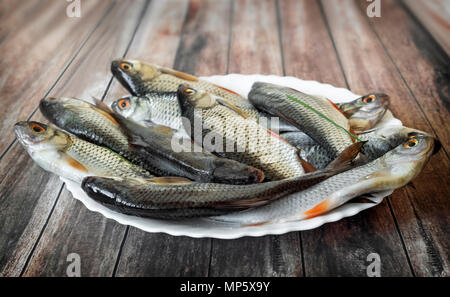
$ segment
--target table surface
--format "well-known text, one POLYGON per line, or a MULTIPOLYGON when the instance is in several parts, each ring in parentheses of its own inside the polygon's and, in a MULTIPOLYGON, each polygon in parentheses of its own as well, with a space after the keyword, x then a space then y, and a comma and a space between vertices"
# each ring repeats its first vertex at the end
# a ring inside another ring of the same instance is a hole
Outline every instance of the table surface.
POLYGON ((283 1, 105 1, 97 0, 81 1, 81 17, 71 19, 66 15, 67 1, 29 1, 1 0, 0 5, 0 92, 1 96, 0 123, 2 130, 0 147, 0 276, 65 276, 72 252, 80 255, 81 276, 366 276, 369 254, 376 253, 380 256, 382 276, 449 276, 449 270, 449 109, 449 57, 421 22, 402 1, 382 0, 380 18, 369 18, 365 12, 370 3, 364 0, 354 1, 283 1), (95 96, 108 103, 127 93, 112 76, 109 69, 110 60, 122 56, 147 61, 202 76, 231 73, 255 73, 294 76, 347 88, 355 93, 384 92, 391 96, 391 110, 404 124, 430 133, 440 139, 443 147, 412 183, 396 191, 379 205, 352 217, 308 231, 256 238, 247 237, 234 240, 200 239, 148 233, 120 224, 89 211, 69 193, 59 178, 39 168, 15 140, 12 127, 18 120, 46 121, 38 110, 38 101, 45 96, 71 96, 88 100, 95 96))

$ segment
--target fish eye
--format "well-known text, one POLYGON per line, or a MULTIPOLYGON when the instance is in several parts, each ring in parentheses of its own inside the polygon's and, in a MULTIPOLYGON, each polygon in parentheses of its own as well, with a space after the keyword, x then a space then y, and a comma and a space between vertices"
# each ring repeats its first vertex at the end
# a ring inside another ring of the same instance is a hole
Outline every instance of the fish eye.
POLYGON ((124 109, 126 109, 130 107, 130 103, 129 99, 123 99, 119 100, 118 104, 119 108, 123 110, 124 109))
POLYGON ((130 70, 131 69, 131 65, 130 64, 126 62, 122 62, 120 65, 120 68, 124 71, 126 72, 130 70))
POLYGON ((415 138, 410 138, 404 145, 405 148, 412 148, 412 147, 416 146, 419 141, 415 138))
POLYGON ((30 127, 33 131, 37 133, 41 133, 45 132, 46 129, 42 126, 41 125, 36 123, 32 123, 30 126, 30 127))
POLYGON ((194 94, 196 91, 192 89, 188 88, 189 89, 185 89, 184 92, 185 94, 190 95, 194 94))
POLYGON ((366 103, 370 103, 376 100, 376 97, 373 95, 370 95, 363 97, 363 102, 366 103))

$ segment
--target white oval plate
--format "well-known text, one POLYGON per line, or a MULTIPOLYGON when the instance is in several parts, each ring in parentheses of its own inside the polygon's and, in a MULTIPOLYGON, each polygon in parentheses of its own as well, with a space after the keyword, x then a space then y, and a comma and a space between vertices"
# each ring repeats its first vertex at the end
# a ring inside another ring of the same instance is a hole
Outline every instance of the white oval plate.
MULTIPOLYGON (((161 232, 176 236, 186 236, 198 238, 205 237, 224 239, 232 239, 247 236, 260 236, 272 234, 281 234, 293 231, 298 231, 316 228, 326 223, 337 221, 343 218, 355 215, 361 211, 377 205, 388 195, 393 191, 389 191, 366 196, 375 203, 348 203, 337 208, 326 214, 307 220, 277 223, 258 226, 238 226, 202 218, 175 221, 144 218, 122 214, 111 210, 89 198, 83 191, 79 184, 60 178, 65 182, 68 189, 76 199, 80 200, 89 210, 101 213, 104 216, 125 225, 133 226, 147 232, 161 232)), ((250 90, 253 83, 257 81, 269 82, 294 88, 305 93, 324 96, 335 102, 346 102, 360 97, 347 89, 334 87, 328 84, 324 84, 314 81, 307 81, 292 77, 269 76, 263 75, 251 75, 231 74, 222 76, 201 77, 204 79, 234 91, 246 97, 250 90)), ((376 127, 384 127, 402 125, 400 121, 392 116, 389 110, 376 127)))

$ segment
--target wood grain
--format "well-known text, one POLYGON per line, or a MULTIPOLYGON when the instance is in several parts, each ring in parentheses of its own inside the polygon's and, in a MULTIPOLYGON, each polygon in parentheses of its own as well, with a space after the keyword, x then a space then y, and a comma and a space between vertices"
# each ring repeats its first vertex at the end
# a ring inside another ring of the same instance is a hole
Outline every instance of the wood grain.
MULTIPOLYGON (((246 237, 233 240, 213 240, 212 247, 212 256, 209 276, 302 276, 302 261, 299 234, 295 232, 278 236, 266 236, 258 238, 246 237)), ((248 73, 259 73, 283 75, 280 42, 277 26, 277 11, 275 1, 235 1, 233 7, 233 17, 230 52, 229 72, 248 73)))
MULTIPOLYGON (((410 16, 397 1, 383 1, 383 18, 369 18, 374 29, 401 75, 413 93, 415 99, 419 105, 442 144, 448 155, 450 147, 450 130, 441 128, 447 126, 450 115, 450 59, 423 27, 414 20, 410 16)), ((358 2, 363 10, 366 5, 364 1, 358 2)), ((405 1, 410 4, 418 1, 405 1)))
MULTIPOLYGON (((37 3, 33 1, 34 6, 24 5, 20 6, 17 12, 11 16, 11 20, 16 26, 6 25, 6 34, 0 44, 2 55, 0 62, 0 91, 4 108, 0 109, 0 127, 3 132, 0 141, 0 157, 14 139, 11 128, 18 119, 26 119, 35 109, 38 102, 51 87, 70 62, 112 3, 105 1, 89 1, 84 3, 82 7, 82 18, 70 18, 66 16, 66 1, 46 1, 37 3)), ((8 23, 9 16, 1 19, 2 25, 8 23)))
MULTIPOLYGON (((15 143, 4 155, 0 163, 0 217, 2 229, 0 236, 0 275, 8 275, 15 276, 20 274, 43 228, 60 192, 62 184, 57 177, 40 169, 29 157, 19 144, 15 143)), ((50 23, 52 16, 55 23, 62 22, 61 26, 66 22, 65 11, 55 2, 51 1, 50 6, 46 6, 49 10, 59 14, 54 16, 48 12, 35 12, 36 24, 32 26, 28 22, 34 23, 32 19, 23 20, 24 26, 19 28, 13 36, 6 36, 7 42, 2 43, 1 47, 15 48, 16 52, 7 54, 6 57, 11 58, 18 53, 22 53, 31 61, 26 61, 16 74, 2 67, 2 90, 7 90, 3 100, 15 100, 10 105, 20 109, 19 113, 13 112, 2 118, 12 125, 17 121, 26 119, 30 112, 37 107, 38 100, 43 96, 45 89, 44 85, 50 86, 54 83, 56 78, 49 73, 39 79, 39 84, 33 74, 37 75, 33 66, 45 67, 40 59, 46 59, 59 68, 50 70, 55 73, 63 72, 61 68, 69 57, 76 57, 76 52, 86 38, 108 11, 110 4, 92 2, 86 6, 84 12, 85 24, 81 25, 75 20, 71 21, 74 27, 77 23, 87 34, 74 33, 73 39, 63 41, 64 32, 55 33, 51 28, 47 31, 43 29, 50 23), (27 50, 20 46, 27 46, 27 42, 33 42, 34 38, 39 36, 35 28, 42 30, 40 39, 54 38, 54 45, 39 50, 32 47, 27 50), (14 88, 18 86, 23 87, 20 92, 29 95, 34 94, 34 99, 28 97, 18 100, 10 95, 18 96, 19 89, 14 88), (53 47, 59 45, 63 52, 55 54, 57 49, 53 47), (42 36, 43 32, 47 32, 52 37, 42 36), (64 42, 67 46, 61 45, 64 42)), ((7 141, 12 129, 8 127, 2 139, 7 141)), ((66 24, 67 30, 73 29, 72 24, 66 24)), ((30 9, 30 6, 21 6, 17 9, 30 9)), ((8 62, 5 57, 0 63, 8 62)), ((35 119, 42 120, 38 115, 35 119)), ((4 142, 4 148, 8 143, 4 142)), ((16 16, 18 21, 21 17, 16 16)))
MULTIPOLYGON (((355 1, 341 1, 337 2, 322 1, 331 30, 350 88, 356 93, 366 93, 370 91, 379 91, 389 94, 392 98, 390 108, 394 115, 402 121, 404 125, 433 133, 433 129, 428 125, 429 121, 422 111, 393 63, 384 50, 383 45, 372 30, 365 14, 355 1)), ((411 224, 416 224, 415 229, 424 231, 417 233, 417 237, 410 241, 410 237, 402 236, 410 258, 415 258, 420 264, 420 268, 412 262, 415 275, 422 272, 437 270, 437 266, 442 268, 440 273, 448 274, 448 260, 445 253, 448 240, 436 240, 448 233, 447 225, 442 223, 446 221, 445 212, 448 217, 448 194, 449 189, 448 172, 448 159, 442 150, 438 155, 433 156, 425 169, 412 183, 416 190, 414 195, 408 195, 410 188, 405 187, 396 191, 389 199, 392 203, 392 209, 399 223, 400 230, 411 229, 411 224), (423 248, 432 252, 432 257, 418 259, 417 256, 427 252, 423 248), (439 209, 440 211, 431 212, 430 209, 439 209), (434 265, 437 258, 439 265, 434 265)))
MULTIPOLYGON (((210 239, 195 239, 187 237, 175 237, 164 234, 153 234, 131 227, 127 235, 124 239, 120 260, 117 264, 116 276, 205 276, 208 272, 210 245, 210 239)), ((174 65, 175 58, 183 54, 186 49, 180 45, 181 36, 189 35, 184 30, 184 25, 189 24, 189 18, 185 18, 188 13, 192 14, 199 2, 161 1, 151 2, 148 13, 139 29, 127 55, 130 59, 138 59, 151 62, 189 72, 195 72, 195 70, 181 65, 174 65), (160 16, 170 14, 171 18, 160 19, 160 16), (150 49, 144 45, 150 45, 150 49)), ((202 2, 201 11, 197 11, 199 16, 205 16, 204 11, 209 11, 212 2, 202 2)), ((202 56, 194 51, 189 58, 194 61, 202 56)), ((107 101, 115 99, 108 96, 107 101)), ((208 13, 214 14, 214 9, 208 13)))
MULTIPOLYGON (((373 252, 373 246, 377 247, 379 253, 386 258, 388 263, 383 267, 385 273, 389 272, 395 275, 408 274, 408 264, 397 233, 389 234, 396 228, 386 203, 374 209, 357 216, 345 219, 332 224, 328 224, 317 229, 301 233, 305 263, 305 275, 310 276, 366 276, 366 256, 373 252), (392 250, 397 250, 393 254, 392 250), (379 224, 380 220, 383 224, 379 224)), ((280 1, 281 31, 286 74, 305 79, 312 79, 331 84, 338 87, 346 87, 345 78, 327 29, 327 25, 318 2, 306 1, 280 1)))
POLYGON ((448 55, 450 55, 450 7, 448 1, 444 0, 423 1, 417 0, 409 0, 407 1, 402 1, 413 13, 441 45, 448 55))
MULTIPOLYGON (((31 259, 29 269, 25 271, 25 275, 65 275, 67 255, 72 252, 78 252, 83 259, 97 258, 99 262, 91 261, 84 262, 82 273, 87 274, 91 273, 103 275, 111 274, 115 256, 120 245, 120 241, 114 238, 121 228, 124 233, 125 228, 113 222, 106 223, 106 219, 98 214, 93 215, 80 203, 75 201, 65 189, 54 209, 54 215, 49 220, 31 259), (102 255, 107 255, 113 253, 106 260, 99 264, 102 255), (110 267, 103 267, 112 260, 110 267)), ((88 94, 97 97, 101 97, 111 77, 108 67, 103 66, 114 56, 124 53, 134 31, 145 1, 139 1, 132 4, 124 2, 115 5, 102 23, 97 29, 50 94, 56 96, 73 96, 82 98, 88 94), (112 21, 120 16, 129 16, 135 22, 115 22, 116 26, 111 26, 112 21), (115 34, 120 27, 122 34, 115 34), (93 88, 86 88, 92 84, 93 88)), ((22 180, 28 189, 36 192, 32 198, 37 201, 48 199, 46 191, 41 194, 40 187, 52 188, 55 195, 60 193, 61 183, 58 179, 50 179, 47 173, 42 170, 36 173, 37 167, 30 158, 26 155, 27 163, 22 169, 24 173, 22 180), (49 183, 45 184, 36 183, 33 173, 49 178, 49 183)), ((24 247, 18 246, 12 253, 17 254, 18 260, 14 256, 9 259, 7 266, 14 265, 15 269, 8 272, 15 274, 20 273, 21 269, 20 265, 25 265, 23 258, 27 259, 28 250, 23 251, 24 247)), ((1 165, 11 158, 11 153, 18 151, 22 154, 27 155, 17 144, 5 156, 1 165)), ((13 192, 5 199, 14 199, 14 203, 21 204, 21 200, 29 198, 13 192)), ((41 212, 42 220, 46 219, 54 203, 45 205, 49 208, 41 212)), ((38 236, 28 238, 27 250, 33 246, 38 236)), ((43 117, 39 112, 32 116, 34 120, 42 121, 43 117)), ((42 227, 33 231, 39 235, 42 227)), ((27 211, 34 211, 30 206, 27 211)))

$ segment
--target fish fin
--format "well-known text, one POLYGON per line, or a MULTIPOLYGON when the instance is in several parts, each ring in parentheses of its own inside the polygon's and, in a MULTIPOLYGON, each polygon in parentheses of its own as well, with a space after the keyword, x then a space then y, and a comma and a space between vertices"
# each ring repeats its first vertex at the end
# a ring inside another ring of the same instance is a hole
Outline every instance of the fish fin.
POLYGON ((350 166, 353 161, 359 153, 366 141, 362 141, 353 144, 349 146, 333 161, 325 168, 328 169, 332 169, 345 168, 350 166))
POLYGON ((147 179, 147 181, 163 185, 183 184, 190 184, 194 183, 194 182, 186 178, 173 176, 166 176, 164 177, 156 177, 147 179))
POLYGON ((97 111, 103 115, 111 121, 114 125, 119 126, 120 126, 114 115, 114 113, 110 108, 110 107, 100 100, 94 97, 93 97, 95 104, 96 109, 97 107, 97 111))
POLYGON ((305 172, 305 173, 309 173, 317 171, 317 169, 310 163, 299 156, 300 162, 305 172))
POLYGON ((377 203, 369 199, 362 196, 358 197, 357 197, 348 201, 347 203, 366 203, 375 204, 377 203))
POLYGON ((155 125, 150 128, 152 128, 157 131, 163 134, 169 135, 173 133, 174 131, 173 129, 167 126, 161 125, 155 125))
POLYGON ((163 67, 159 67, 158 70, 165 74, 173 75, 174 76, 181 79, 189 81, 194 82, 198 81, 198 78, 190 74, 176 70, 168 68, 163 67))
POLYGON ((246 227, 254 227, 261 226, 265 225, 269 223, 269 221, 262 221, 264 222, 252 223, 248 224, 244 224, 241 226, 246 227))
POLYGON ((88 173, 88 169, 82 164, 78 161, 71 157, 67 155, 66 158, 66 162, 67 160, 68 165, 75 169, 83 172, 88 173))
POLYGON ((247 114, 238 107, 231 103, 227 100, 223 98, 216 98, 216 102, 222 105, 231 109, 241 116, 246 119, 249 117, 247 114))
POLYGON ((220 88, 220 89, 235 95, 240 96, 239 94, 229 89, 222 87, 218 85, 213 84, 215 85, 214 86, 218 87, 216 88, 220 88))
POLYGON ((313 207, 310 209, 302 213, 303 216, 305 216, 304 219, 309 219, 318 216, 327 212, 332 209, 332 207, 330 199, 326 199, 313 207))

